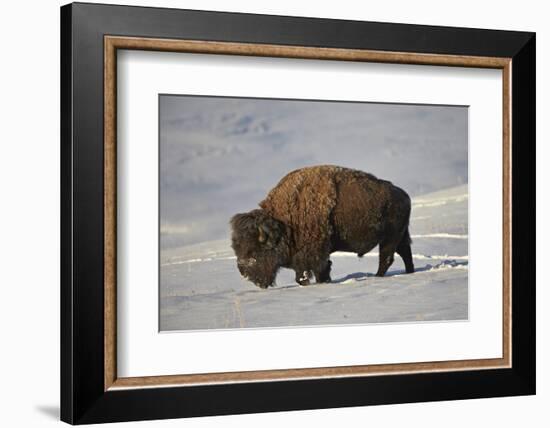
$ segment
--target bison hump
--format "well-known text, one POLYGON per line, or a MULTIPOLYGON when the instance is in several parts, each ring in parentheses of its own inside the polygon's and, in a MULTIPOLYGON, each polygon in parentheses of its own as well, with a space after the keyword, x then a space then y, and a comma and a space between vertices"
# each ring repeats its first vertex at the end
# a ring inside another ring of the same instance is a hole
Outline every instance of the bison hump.
POLYGON ((260 204, 261 208, 277 219, 283 222, 292 228, 295 242, 298 247, 310 246, 316 243, 324 245, 332 233, 331 220, 331 213, 337 202, 337 190, 334 172, 331 168, 306 168, 292 172, 285 176, 260 204))

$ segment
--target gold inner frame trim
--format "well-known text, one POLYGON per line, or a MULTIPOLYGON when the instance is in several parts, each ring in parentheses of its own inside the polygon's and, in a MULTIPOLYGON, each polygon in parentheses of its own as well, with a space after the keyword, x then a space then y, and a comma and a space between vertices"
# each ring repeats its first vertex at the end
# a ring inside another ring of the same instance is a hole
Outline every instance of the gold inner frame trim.
POLYGON ((134 388, 176 386, 188 386, 210 384, 349 377, 414 373, 506 368, 511 367, 511 329, 512 325, 511 312, 511 194, 512 176, 511 153, 511 58, 429 54, 279 45, 146 38, 111 36, 104 36, 104 386, 104 390, 134 388), (117 178, 116 161, 116 127, 117 49, 270 57, 329 60, 468 67, 501 69, 503 86, 503 273, 503 318, 502 322, 503 346, 501 358, 351 366, 253 371, 121 378, 117 376, 116 353, 117 333, 116 310, 116 238, 117 234, 116 201, 117 178))

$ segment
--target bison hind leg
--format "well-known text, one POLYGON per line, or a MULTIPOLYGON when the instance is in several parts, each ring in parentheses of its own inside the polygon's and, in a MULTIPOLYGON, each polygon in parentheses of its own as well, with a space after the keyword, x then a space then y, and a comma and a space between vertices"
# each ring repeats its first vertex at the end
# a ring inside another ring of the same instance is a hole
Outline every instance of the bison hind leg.
POLYGON ((409 233, 408 228, 407 228, 398 246, 396 251, 401 257, 405 263, 406 273, 414 273, 414 267, 411 249, 411 241, 409 233))
POLYGON ((379 267, 376 276, 383 277, 393 262, 394 258, 395 247, 383 247, 381 244, 380 248, 379 259, 379 267))
POLYGON ((394 261, 394 254, 398 245, 398 243, 401 237, 397 238, 397 240, 395 236, 390 239, 386 239, 379 243, 379 266, 377 271, 376 276, 383 277, 387 271, 394 261))

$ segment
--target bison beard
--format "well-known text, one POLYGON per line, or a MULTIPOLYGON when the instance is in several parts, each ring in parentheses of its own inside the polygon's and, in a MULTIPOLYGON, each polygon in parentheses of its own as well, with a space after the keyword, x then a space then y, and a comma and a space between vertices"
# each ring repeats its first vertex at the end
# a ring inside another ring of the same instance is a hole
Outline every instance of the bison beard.
POLYGON ((410 199, 406 192, 391 183, 361 171, 335 166, 316 166, 296 170, 288 174, 274 187, 260 204, 261 209, 235 215, 231 220, 232 236, 232 247, 237 257, 237 265, 241 275, 263 289, 273 285, 278 270, 282 267, 293 269, 296 274, 296 282, 306 286, 314 276, 318 282, 330 282, 331 261, 330 254, 336 251, 355 252, 361 257, 379 244, 379 266, 376 276, 383 276, 393 262, 395 251, 403 258, 407 273, 414 272, 408 227, 411 207, 410 199))

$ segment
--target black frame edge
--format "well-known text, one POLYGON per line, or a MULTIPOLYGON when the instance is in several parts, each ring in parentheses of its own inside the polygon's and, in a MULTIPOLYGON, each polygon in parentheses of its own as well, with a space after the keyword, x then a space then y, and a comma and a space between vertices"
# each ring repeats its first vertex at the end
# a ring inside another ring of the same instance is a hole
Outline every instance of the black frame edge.
POLYGON ((60 180, 60 228, 61 232, 60 245, 60 275, 61 281, 60 322, 61 326, 60 343, 60 371, 61 375, 60 396, 60 417, 63 422, 74 423, 73 356, 73 320, 72 257, 72 134, 72 101, 73 97, 72 88, 73 83, 72 74, 72 5, 61 6, 60 13, 60 22, 61 26, 60 37, 60 134, 61 138, 60 151, 60 163, 61 167, 60 180))
POLYGON ((512 233, 512 358, 513 366, 525 383, 525 389, 531 394, 536 394, 536 33, 531 33, 529 38, 512 60, 512 233))
POLYGON ((265 34, 270 34, 270 44, 366 49, 385 51, 395 51, 394 44, 401 44, 400 52, 433 53, 434 50, 441 54, 505 57, 513 57, 529 39, 533 33, 522 31, 511 31, 476 28, 454 27, 418 24, 394 23, 262 14, 173 8, 76 2, 72 4, 77 12, 88 17, 91 22, 99 22, 101 16, 118 17, 126 21, 124 26, 130 28, 131 24, 139 22, 141 26, 140 31, 128 31, 121 26, 120 31, 110 32, 112 35, 161 38, 177 38, 182 30, 178 23, 179 19, 185 26, 186 40, 201 40, 226 41, 248 43, 260 43, 265 34), (162 37, 155 30, 155 20, 161 20, 165 23, 162 37), (200 26, 204 21, 210 21, 217 30, 211 31, 200 26), (143 14, 155 15, 153 19, 147 20, 143 14), (207 36, 211 33, 218 33, 217 37, 207 36), (425 37, 428 32, 432 33, 431 37, 425 37), (251 25, 252 20, 256 21, 255 25, 251 25))

